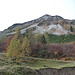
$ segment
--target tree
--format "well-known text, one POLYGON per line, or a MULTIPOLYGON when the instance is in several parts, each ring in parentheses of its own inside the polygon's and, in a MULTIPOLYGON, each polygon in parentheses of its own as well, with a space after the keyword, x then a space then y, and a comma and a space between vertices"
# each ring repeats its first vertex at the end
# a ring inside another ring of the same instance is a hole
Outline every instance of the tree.
POLYGON ((43 45, 47 43, 47 42, 44 35, 42 35, 41 44, 43 44, 43 45))
POLYGON ((49 43, 49 36, 48 32, 45 32, 44 35, 46 42, 49 43))
POLYGON ((19 62, 20 58, 23 57, 24 53, 23 55, 22 45, 21 36, 20 30, 19 28, 16 32, 16 33, 14 37, 10 42, 10 43, 9 47, 8 45, 7 56, 15 59, 15 62, 19 62))
POLYGON ((29 41, 30 39, 30 44, 31 46, 36 43, 35 35, 32 31, 32 29, 28 29, 28 30, 26 34, 26 38, 27 37, 29 41))
POLYGON ((73 32, 73 27, 71 25, 70 28, 71 32, 73 32))
POLYGON ((20 39, 16 40, 14 37, 11 41, 9 47, 8 45, 7 56, 13 58, 14 58, 17 63, 22 56, 22 47, 21 40, 20 39))
POLYGON ((35 47, 36 41, 35 35, 32 31, 32 29, 28 29, 26 35, 27 38, 29 42, 31 49, 31 51, 30 56, 32 52, 34 47, 35 47))
POLYGON ((38 42, 41 43, 42 38, 42 34, 36 34, 35 37, 38 44, 38 42))
POLYGON ((46 44, 47 42, 45 36, 41 34, 36 34, 36 37, 35 35, 37 42, 38 44, 38 42, 42 44, 46 44))
POLYGON ((25 37, 23 41, 22 48, 25 55, 29 56, 31 53, 31 51, 30 42, 26 36, 25 37))
POLYGON ((19 26, 16 30, 16 32, 14 37, 17 41, 17 39, 21 39, 21 34, 19 26))
POLYGON ((13 36, 9 36, 7 39, 6 43, 5 41, 6 45, 6 51, 7 51, 9 44, 10 46, 10 41, 13 40, 11 39, 15 37, 13 36))

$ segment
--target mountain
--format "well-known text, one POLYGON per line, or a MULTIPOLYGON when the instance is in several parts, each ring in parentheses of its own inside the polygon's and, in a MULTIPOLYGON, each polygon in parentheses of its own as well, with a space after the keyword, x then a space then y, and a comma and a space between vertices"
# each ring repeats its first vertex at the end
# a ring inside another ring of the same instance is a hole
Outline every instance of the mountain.
POLYGON ((34 20, 22 23, 18 23, 14 24, 3 31, 3 33, 6 33, 6 35, 14 34, 15 33, 15 29, 18 27, 22 28, 21 29, 21 32, 22 34, 27 32, 26 31, 30 28, 32 28, 34 33, 40 32, 38 33, 43 34, 44 32, 48 32, 50 34, 60 35, 67 34, 71 34, 72 32, 72 35, 75 30, 75 20, 71 20, 65 19, 60 16, 56 15, 57 16, 53 16, 46 14, 47 15, 43 15, 42 17, 35 19, 34 20))

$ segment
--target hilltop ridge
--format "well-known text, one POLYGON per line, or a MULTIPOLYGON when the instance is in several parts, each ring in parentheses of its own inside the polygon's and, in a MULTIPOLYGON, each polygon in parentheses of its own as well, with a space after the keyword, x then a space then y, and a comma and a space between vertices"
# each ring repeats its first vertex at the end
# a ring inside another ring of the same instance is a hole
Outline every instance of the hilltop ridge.
MULTIPOLYGON (((24 23, 17 23, 10 26, 11 26, 6 29, 3 31, 1 33, 3 32, 4 33, 5 32, 6 34, 14 34, 15 30, 17 27, 20 27, 21 30, 21 33, 25 33, 28 28, 32 28, 35 33, 37 31, 38 32, 38 30, 43 29, 41 31, 45 32, 44 31, 47 31, 48 33, 53 34, 57 31, 58 33, 56 33, 62 35, 62 34, 67 34, 71 32, 73 32, 71 31, 71 27, 73 29, 73 31, 75 31, 75 20, 68 20, 68 19, 65 19, 62 17, 57 15, 53 16, 46 14, 36 19, 27 22, 24 22, 24 23), (63 30, 59 29, 62 28, 63 30), (49 29, 51 29, 50 31, 49 29), (48 29, 49 31, 47 31, 48 29), (54 25, 52 26, 52 25, 54 25), (55 25, 57 25, 55 26, 55 25), (58 31, 58 30, 60 30, 58 31), (66 31, 64 32, 64 31, 66 31), (51 25, 51 26, 50 26, 51 25), (52 29, 51 28, 52 28, 52 29), (53 33, 52 33, 53 32, 53 33), (61 33, 60 33, 61 32, 61 33)), ((39 32, 42 33, 42 32, 39 32)))

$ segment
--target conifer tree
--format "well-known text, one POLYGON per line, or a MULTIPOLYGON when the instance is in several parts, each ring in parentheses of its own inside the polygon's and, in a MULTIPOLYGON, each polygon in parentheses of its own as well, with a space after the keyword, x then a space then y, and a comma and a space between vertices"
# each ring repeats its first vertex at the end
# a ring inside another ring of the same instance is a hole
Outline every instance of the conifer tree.
POLYGON ((21 39, 21 34, 19 26, 16 30, 16 32, 14 37, 17 41, 17 39, 21 39))
POLYGON ((44 35, 46 42, 49 43, 49 38, 50 40, 48 32, 45 32, 44 35))
POLYGON ((9 47, 8 45, 7 56, 13 58, 14 58, 17 63, 18 59, 22 57, 22 47, 21 40, 20 39, 16 40, 14 37, 11 41, 9 47))
POLYGON ((71 25, 70 28, 71 32, 73 32, 73 27, 71 25))
POLYGON ((45 36, 41 34, 36 34, 36 38, 37 42, 38 42, 42 44, 46 44, 47 42, 45 36))
POLYGON ((41 43, 42 37, 42 35, 40 34, 36 34, 35 37, 37 42, 41 43))
POLYGON ((20 30, 19 28, 16 32, 16 33, 13 39, 10 41, 10 45, 8 46, 7 55, 9 57, 14 58, 16 62, 19 61, 20 58, 23 57, 24 54, 23 53, 22 47, 21 36, 20 30))
POLYGON ((32 31, 32 28, 31 30, 30 28, 26 34, 27 37, 30 42, 30 45, 36 44, 34 43, 36 42, 35 35, 32 31))
POLYGON ((44 35, 42 35, 41 44, 43 44, 43 45, 47 43, 44 35))
POLYGON ((23 41, 22 48, 25 55, 29 56, 31 53, 30 40, 27 40, 29 39, 25 36, 24 40, 23 41))

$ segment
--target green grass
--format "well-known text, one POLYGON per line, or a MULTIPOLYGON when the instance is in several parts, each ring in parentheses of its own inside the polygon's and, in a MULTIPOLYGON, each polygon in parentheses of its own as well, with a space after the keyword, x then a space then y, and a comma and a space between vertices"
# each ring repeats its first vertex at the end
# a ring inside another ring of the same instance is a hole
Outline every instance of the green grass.
MULTIPOLYGON (((75 61, 71 62, 73 61, 65 61, 52 59, 46 59, 38 58, 30 57, 26 57, 26 59, 22 64, 21 62, 20 66, 24 66, 28 68, 29 67, 33 69, 47 68, 58 68, 67 67, 71 67, 75 66, 75 61)), ((6 54, 0 54, 0 68, 3 67, 10 66, 8 67, 15 66, 18 64, 14 63, 13 62, 13 61, 9 59, 4 55, 6 54)))
POLYGON ((47 68, 59 68, 57 69, 65 67, 71 67, 75 66, 75 62, 63 61, 59 60, 47 59, 33 59, 36 61, 32 62, 28 62, 30 61, 26 62, 27 66, 29 66, 34 69, 47 68))
POLYGON ((44 59, 40 58, 28 57, 24 58, 27 59, 22 63, 18 65, 15 63, 13 63, 13 61, 9 59, 4 55, 6 54, 0 54, 0 75, 36 75, 36 70, 34 69, 48 68, 55 68, 59 69, 65 67, 74 67, 75 65, 75 61, 64 61, 52 59, 44 59))

